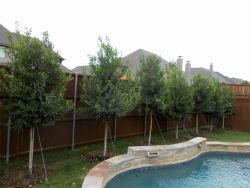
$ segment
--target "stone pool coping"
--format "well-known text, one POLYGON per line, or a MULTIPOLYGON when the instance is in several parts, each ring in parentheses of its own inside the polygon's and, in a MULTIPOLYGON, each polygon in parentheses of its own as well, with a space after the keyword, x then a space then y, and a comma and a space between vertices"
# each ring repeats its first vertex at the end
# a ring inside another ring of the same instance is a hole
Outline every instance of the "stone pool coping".
POLYGON ((137 146, 128 148, 128 153, 126 154, 113 157, 98 164, 93 168, 89 172, 87 176, 86 176, 82 185, 82 188, 104 188, 107 183, 114 177, 122 172, 142 167, 159 166, 179 163, 184 162, 191 160, 195 158, 201 154, 208 152, 214 152, 218 151, 225 152, 229 152, 250 153, 250 142, 241 143, 225 142, 209 141, 205 138, 197 137, 188 141, 176 144, 168 145, 146 146, 137 146))

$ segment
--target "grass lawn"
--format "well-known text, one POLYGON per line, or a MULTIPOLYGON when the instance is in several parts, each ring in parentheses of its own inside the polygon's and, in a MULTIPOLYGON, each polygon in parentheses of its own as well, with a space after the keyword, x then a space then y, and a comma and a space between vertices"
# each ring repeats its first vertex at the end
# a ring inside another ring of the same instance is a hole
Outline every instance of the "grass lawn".
MULTIPOLYGON (((98 163, 96 162, 88 162, 84 156, 91 151, 101 151, 103 147, 103 143, 97 143, 99 144, 94 144, 75 149, 74 151, 67 149, 63 151, 51 151, 45 152, 45 157, 46 165, 52 170, 52 174, 49 179, 49 183, 38 184, 32 187, 39 188, 51 187, 56 188, 67 188, 74 187, 78 188, 81 187, 84 178, 90 169, 98 163)), ((205 137, 209 140, 218 141, 246 142, 250 142, 250 133, 248 133, 226 130, 228 131, 217 130, 212 133, 208 132, 208 130, 201 130, 199 136, 205 137)), ((134 136, 127 138, 117 139, 115 145, 116 155, 127 153, 127 146, 143 145, 147 145, 147 139, 142 136, 134 136)), ((193 127, 185 130, 180 131, 180 139, 176 140, 174 137, 175 133, 172 131, 164 134, 165 142, 166 144, 170 144, 184 141, 196 137, 193 127)), ((12 160, 7 166, 3 161, 0 161, 0 180, 5 170, 14 170, 19 166, 23 166, 28 164, 28 156, 27 156, 12 160)), ((161 134, 153 134, 152 141, 153 144, 164 144, 161 134)), ((36 153, 34 160, 34 164, 42 164, 41 155, 36 153)), ((112 150, 111 144, 109 141, 109 149, 112 150)))

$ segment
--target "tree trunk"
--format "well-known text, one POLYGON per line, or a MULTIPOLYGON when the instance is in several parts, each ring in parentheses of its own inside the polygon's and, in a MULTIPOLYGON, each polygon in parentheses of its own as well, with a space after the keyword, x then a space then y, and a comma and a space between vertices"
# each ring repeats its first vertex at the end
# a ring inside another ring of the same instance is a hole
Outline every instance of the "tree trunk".
POLYGON ((33 158, 34 144, 34 127, 31 127, 30 130, 30 139, 29 154, 29 175, 32 176, 32 170, 33 158))
POLYGON ((198 128, 198 124, 199 118, 198 120, 199 116, 198 118, 198 113, 196 113, 196 133, 198 136, 199 132, 198 128))
POLYGON ((144 137, 146 137, 146 133, 147 123, 147 109, 145 109, 145 114, 144 127, 144 137))
POLYGON ((10 143, 11 129, 11 120, 9 117, 8 122, 7 137, 7 141, 6 156, 6 163, 8 164, 9 163, 9 159, 10 155, 9 156, 10 152, 10 143))
POLYGON ((178 122, 177 120, 176 129, 176 139, 178 139, 178 122))
POLYGON ((107 154, 107 146, 108 132, 109 125, 108 121, 105 121, 105 125, 104 138, 104 149, 103 156, 106 156, 107 154))
POLYGON ((225 118, 223 114, 222 121, 222 128, 224 131, 225 127, 225 118))
POLYGON ((213 127, 213 118, 211 118, 211 121, 210 130, 212 133, 213 127))
POLYGON ((183 130, 185 130, 185 119, 183 122, 183 130))
POLYGON ((116 141, 116 137, 117 127, 117 117, 115 117, 114 122, 114 143, 116 141))
POLYGON ((152 109, 150 109, 150 123, 149 136, 148 144, 150 147, 151 142, 151 138, 152 126, 152 109))

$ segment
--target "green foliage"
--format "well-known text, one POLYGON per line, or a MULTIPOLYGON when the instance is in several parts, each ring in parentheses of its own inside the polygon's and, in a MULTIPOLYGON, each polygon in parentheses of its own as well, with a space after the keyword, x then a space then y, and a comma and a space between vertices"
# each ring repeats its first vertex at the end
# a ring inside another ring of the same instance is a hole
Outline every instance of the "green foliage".
POLYGON ((234 110, 235 104, 233 93, 230 89, 214 81, 213 84, 213 92, 214 90, 213 98, 214 104, 215 104, 212 112, 208 113, 212 116, 215 117, 222 117, 227 115, 232 114, 233 110, 234 110))
POLYGON ((158 105, 158 101, 157 103, 158 98, 162 95, 164 83, 164 73, 161 69, 160 64, 160 59, 158 58, 154 55, 150 56, 146 57, 148 58, 141 58, 140 61, 141 66, 139 71, 137 74, 138 82, 140 89, 140 104, 145 107, 148 108, 153 108, 157 109, 158 105))
POLYGON ((224 114, 222 115, 229 115, 233 113, 235 108, 235 99, 232 89, 228 88, 224 86, 222 86, 224 99, 223 105, 224 103, 224 112, 223 112, 224 114))
POLYGON ((224 92, 222 87, 218 82, 214 81, 211 82, 213 95, 212 96, 212 100, 214 103, 213 109, 208 114, 212 116, 213 117, 219 117, 223 116, 224 112, 224 92))
POLYGON ((194 76, 192 85, 194 92, 194 101, 195 103, 194 108, 194 112, 199 113, 209 113, 213 111, 215 104, 213 100, 214 90, 212 83, 209 79, 206 78, 201 76, 201 75, 198 74, 194 76))
POLYGON ((223 85, 222 85, 218 83, 214 83, 214 89, 215 91, 214 96, 213 98, 215 103, 215 107, 213 111, 211 113, 212 116, 217 117, 221 117, 232 114, 235 106, 235 102, 232 90, 231 90, 223 85))
POLYGON ((134 109, 137 104, 138 96, 138 92, 135 84, 132 80, 128 71, 127 67, 123 66, 119 57, 117 50, 113 48, 107 39, 106 43, 99 37, 99 45, 100 49, 97 53, 97 56, 90 57, 91 75, 83 80, 83 92, 81 96, 81 100, 86 103, 92 114, 96 117, 101 119, 105 121, 111 118, 116 117, 122 116, 134 109))
POLYGON ((15 39, 10 38, 11 43, 11 47, 5 50, 9 58, 9 70, 4 72, 2 76, 4 77, 4 84, 3 91, 9 98, 4 102, 9 115, 14 125, 18 127, 31 127, 43 125, 52 125, 55 120, 63 115, 67 111, 69 110, 71 106, 70 102, 65 100, 64 97, 65 85, 68 79, 59 67, 59 55, 53 51, 53 45, 49 40, 48 33, 43 33, 43 37, 42 41, 36 38, 31 37, 31 32, 27 31, 24 35, 17 31, 15 39))
POLYGON ((250 82, 248 81, 243 81, 239 84, 244 85, 250 85, 250 82))
POLYGON ((162 113, 170 119, 176 121, 178 121, 186 119, 190 117, 190 113, 192 113, 194 104, 193 97, 193 91, 191 87, 189 87, 182 73, 175 64, 171 64, 167 70, 167 77, 165 81, 164 89, 164 93, 160 100, 162 113))

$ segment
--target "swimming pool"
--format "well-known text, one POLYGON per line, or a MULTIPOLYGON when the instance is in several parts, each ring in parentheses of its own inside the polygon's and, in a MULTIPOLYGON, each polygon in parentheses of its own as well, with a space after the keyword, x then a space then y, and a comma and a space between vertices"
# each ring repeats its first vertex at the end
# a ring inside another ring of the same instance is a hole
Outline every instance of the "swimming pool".
POLYGON ((213 152, 203 153, 198 157, 190 161, 182 163, 157 167, 146 167, 130 170, 122 173, 116 176, 112 179, 106 184, 105 188, 185 188, 189 187, 196 188, 200 187, 205 188, 223 188, 221 187, 231 188, 250 187, 250 153, 235 153, 213 152))
POLYGON ((171 187, 209 187, 214 186, 211 188, 222 187, 246 187, 250 187, 249 176, 242 175, 242 172, 244 172, 250 168, 249 162, 250 154, 250 142, 243 142, 239 143, 227 142, 209 141, 205 138, 197 137, 181 143, 169 145, 143 146, 136 146, 128 147, 128 151, 127 154, 115 156, 98 164, 89 171, 82 184, 82 188, 112 188, 111 186, 118 188, 121 187, 131 188, 135 187, 140 188, 136 183, 141 181, 147 185, 142 185, 141 187, 171 187), (219 166, 221 170, 213 174, 205 176, 193 176, 195 173, 199 175, 206 175, 206 173, 211 172, 216 166, 219 166), (173 168, 169 171, 159 173, 166 168, 166 169, 173 168), (186 176, 180 176, 187 171, 192 172, 193 173, 186 173, 186 176), (217 164, 213 167, 212 165, 205 165, 209 162, 212 164, 217 164), (235 185, 231 184, 223 184, 228 183, 232 180, 235 185), (221 164, 217 162, 222 160, 226 161, 221 164), (238 170, 236 173, 229 174, 234 170, 238 170), (117 179, 121 179, 118 184, 115 184, 117 179), (182 165, 188 165, 188 168, 181 167, 182 165), (134 172, 139 173, 134 175, 129 175, 134 172), (176 171, 175 169, 180 167, 180 171, 176 171), (212 177, 214 181, 208 182, 212 177), (223 155, 216 158, 217 154, 223 155), (187 185, 191 181, 193 185, 187 185), (178 183, 184 182, 183 186, 178 183), (155 185, 150 183, 158 182, 155 185), (237 156, 241 159, 235 158, 233 157, 237 156), (240 164, 241 160, 245 163, 240 164), (167 183, 163 181, 161 180, 167 180, 167 183), (233 161, 229 161, 232 157, 233 161), (225 169, 221 168, 223 167, 228 167, 225 169), (208 171, 204 171, 207 167, 208 171), (174 182, 175 178, 178 182, 174 182), (174 179, 167 179, 171 177, 174 179), (156 178, 155 181, 152 177, 156 178), (211 158, 205 158, 209 156, 211 158), (225 152, 224 154, 220 152, 225 152))

